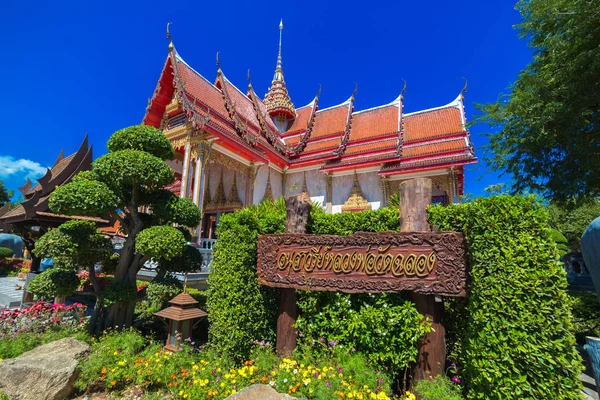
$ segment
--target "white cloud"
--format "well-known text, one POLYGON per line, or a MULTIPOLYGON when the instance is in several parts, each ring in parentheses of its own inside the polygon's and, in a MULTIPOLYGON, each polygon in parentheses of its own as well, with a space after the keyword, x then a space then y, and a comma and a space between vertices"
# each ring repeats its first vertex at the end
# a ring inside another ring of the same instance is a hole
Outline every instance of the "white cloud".
POLYGON ((20 178, 24 179, 28 178, 33 179, 38 179, 46 173, 47 168, 36 162, 26 159, 16 159, 10 156, 0 156, 0 179, 13 178, 20 178))

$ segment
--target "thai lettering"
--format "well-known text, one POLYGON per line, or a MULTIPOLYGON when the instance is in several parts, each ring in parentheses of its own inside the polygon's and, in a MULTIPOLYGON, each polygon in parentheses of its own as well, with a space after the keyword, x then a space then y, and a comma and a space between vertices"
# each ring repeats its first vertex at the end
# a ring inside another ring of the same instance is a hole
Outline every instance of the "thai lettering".
POLYGON ((338 275, 345 275, 353 273, 363 273, 369 276, 378 276, 391 275, 395 277, 416 277, 423 278, 429 276, 434 269, 437 257, 433 250, 428 254, 400 253, 389 250, 393 248, 389 245, 375 248, 368 246, 366 250, 339 249, 333 250, 332 246, 316 246, 307 250, 285 251, 280 251, 277 256, 277 268, 281 271, 287 271, 288 275, 292 273, 312 273, 316 271, 331 271, 338 275))

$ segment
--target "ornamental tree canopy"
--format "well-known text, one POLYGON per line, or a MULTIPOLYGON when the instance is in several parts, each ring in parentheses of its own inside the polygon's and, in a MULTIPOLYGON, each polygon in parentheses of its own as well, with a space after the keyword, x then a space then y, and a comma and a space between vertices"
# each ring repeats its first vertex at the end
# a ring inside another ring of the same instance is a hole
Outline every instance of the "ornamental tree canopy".
MULTIPOLYGON (((165 160, 173 159, 175 153, 170 143, 161 131, 149 126, 137 125, 117 131, 110 138, 107 145, 109 152, 93 162, 91 170, 79 173, 71 182, 56 188, 49 198, 50 209, 56 213, 72 215, 105 216, 109 214, 118 219, 126 236, 115 270, 113 283, 102 292, 95 287, 97 301, 89 331, 96 331, 110 327, 131 325, 135 303, 135 281, 137 273, 147 258, 153 258, 161 262, 161 270, 185 271, 198 265, 198 260, 190 256, 190 250, 187 245, 185 227, 194 228, 200 223, 200 210, 188 199, 182 199, 162 187, 174 182, 174 173, 165 160), (104 312, 103 301, 110 298, 108 311, 104 312), (97 321, 101 321, 101 326, 92 327, 97 321), (151 209, 151 213, 144 213, 143 209, 151 209), (103 318, 97 318, 101 313, 106 313, 103 318), (178 224, 178 229, 172 226, 178 224)), ((62 264, 83 265, 91 260, 85 258, 87 253, 92 259, 95 252, 106 245, 95 232, 95 227, 78 221, 65 224, 43 236, 39 242, 39 254, 50 256, 62 264)), ((94 284, 92 267, 90 277, 94 284)))
POLYGON ((493 169, 510 173, 514 178, 513 190, 518 191, 532 190, 559 201, 580 197, 600 195, 600 127, 600 47, 600 2, 585 0, 520 0, 516 7, 521 15, 522 21, 517 27, 521 38, 526 39, 533 51, 534 59, 519 75, 510 88, 510 93, 502 95, 496 103, 476 106, 482 113, 476 117, 474 122, 487 124, 490 128, 487 160, 493 169))

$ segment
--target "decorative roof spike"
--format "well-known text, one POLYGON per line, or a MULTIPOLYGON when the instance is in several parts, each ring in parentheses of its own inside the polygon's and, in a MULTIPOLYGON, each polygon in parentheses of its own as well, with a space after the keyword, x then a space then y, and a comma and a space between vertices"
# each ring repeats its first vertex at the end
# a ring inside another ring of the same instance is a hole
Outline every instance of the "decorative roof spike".
POLYGON ((357 174, 355 169, 354 174, 354 179, 352 188, 349 197, 345 203, 343 204, 341 208, 343 212, 353 212, 360 211, 371 210, 371 204, 364 198, 358 179, 357 174))
POLYGON ((219 51, 217 51, 216 56, 216 64, 218 68, 217 74, 220 76, 221 74, 222 76, 222 72, 221 65, 219 59, 219 51))
POLYGON ((468 88, 468 80, 464 77, 461 78, 465 81, 465 82, 464 86, 460 93, 462 97, 466 93, 468 88))
POLYGON ((402 79, 402 80, 404 84, 403 88, 400 95, 402 96, 403 99, 404 92, 405 94, 407 88, 407 84, 406 80, 402 79))
POLYGON ((173 22, 168 22, 166 26, 166 36, 167 38, 170 42, 168 46, 168 48, 170 52, 174 51, 174 46, 172 37, 170 33, 170 26, 172 23, 173 22))
POLYGON ((247 73, 248 87, 249 92, 252 88, 251 79, 250 70, 249 68, 247 73))
POLYGON ((280 32, 279 43, 279 47, 276 67, 271 86, 265 96, 263 101, 269 114, 280 132, 285 131, 288 126, 288 122, 296 117, 295 108, 287 91, 283 74, 282 63, 282 38, 283 24, 281 19, 279 26, 280 32))
POLYGON ((227 201, 227 208, 242 208, 242 203, 239 197, 238 192, 236 180, 236 176, 237 174, 235 170, 234 171, 233 182, 231 188, 227 201))

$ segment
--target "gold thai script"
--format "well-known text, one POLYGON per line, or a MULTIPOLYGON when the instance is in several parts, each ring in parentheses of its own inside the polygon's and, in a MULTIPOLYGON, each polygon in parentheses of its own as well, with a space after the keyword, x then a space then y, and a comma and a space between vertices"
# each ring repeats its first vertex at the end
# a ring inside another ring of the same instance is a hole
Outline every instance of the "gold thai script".
POLYGON ((300 251, 280 252, 277 257, 277 268, 282 271, 287 271, 288 275, 292 272, 301 273, 311 273, 315 271, 331 271, 336 274, 364 273, 369 276, 385 275, 390 274, 395 277, 426 277, 433 271, 437 258, 434 251, 428 254, 393 254, 388 252, 391 246, 381 246, 376 248, 368 247, 366 251, 340 250, 332 251, 332 246, 317 246, 309 249, 300 251))

